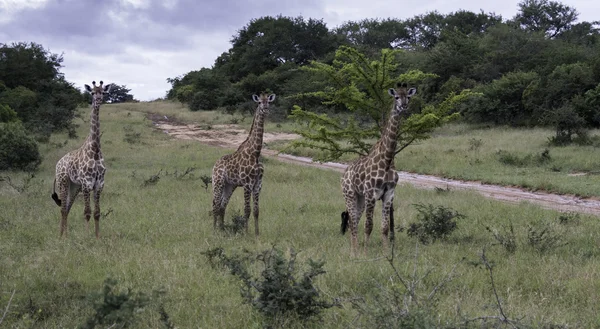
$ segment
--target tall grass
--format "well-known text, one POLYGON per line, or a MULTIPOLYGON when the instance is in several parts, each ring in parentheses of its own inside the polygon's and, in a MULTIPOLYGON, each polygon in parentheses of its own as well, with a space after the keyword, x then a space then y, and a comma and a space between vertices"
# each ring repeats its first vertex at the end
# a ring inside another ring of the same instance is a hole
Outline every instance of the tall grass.
MULTIPOLYGON (((44 159, 37 174, 21 193, 0 181, 0 316, 14 290, 14 296, 2 325, 7 327, 70 328, 80 326, 95 312, 87 296, 102 289, 105 279, 112 278, 118 282, 118 288, 141 292, 164 291, 158 302, 177 328, 258 328, 264 324, 259 312, 243 302, 238 281, 226 272, 212 269, 202 252, 220 246, 229 253, 266 250, 275 245, 281 250, 298 250, 298 263, 313 259, 324 259, 326 273, 316 278, 315 284, 326 298, 338 298, 342 306, 326 310, 318 323, 293 322, 292 327, 339 328, 374 327, 352 304, 359 299, 373 304, 375 292, 400 287, 382 250, 379 229, 381 207, 376 208, 375 226, 367 254, 355 259, 350 257, 349 238, 339 234, 340 214, 344 206, 337 172, 287 164, 267 158, 261 200, 260 236, 214 233, 210 214, 211 192, 204 189, 200 176, 209 175, 215 160, 229 151, 171 138, 152 127, 145 114, 126 107, 104 105, 101 110, 102 147, 108 169, 102 200, 101 239, 95 240, 92 232, 86 232, 81 199, 74 205, 69 220, 69 237, 59 240, 59 209, 50 198, 55 163, 65 153, 79 146, 89 128, 82 122, 77 141, 62 135, 53 136, 52 143, 43 147, 44 159), (126 133, 139 132, 136 143, 127 142, 126 133), (192 175, 178 176, 188 168, 194 168, 192 175), (158 177, 153 184, 145 183, 153 176, 158 177)), ((457 223, 457 229, 446 239, 416 248, 418 240, 403 233, 396 233, 395 254, 397 271, 413 274, 417 260, 417 274, 431 273, 419 284, 424 292, 433 289, 455 264, 467 258, 456 267, 454 279, 437 293, 434 318, 437 324, 458 323, 467 318, 497 314, 488 271, 477 264, 482 249, 486 247, 486 256, 494 265, 494 279, 506 313, 532 325, 557 324, 586 328, 598 325, 597 306, 600 302, 599 223, 596 218, 582 215, 565 220, 563 215, 528 204, 510 205, 490 200, 469 192, 420 190, 404 185, 396 189, 396 226, 406 228, 418 219, 415 204, 443 205, 465 215, 457 223), (559 233, 563 242, 542 252, 531 245, 529 229, 545 225, 559 233), (486 228, 504 231, 511 222, 514 228, 517 247, 514 253, 507 252, 486 228)), ((147 307, 138 314, 135 328, 159 328, 164 325, 156 308, 147 307)), ((227 210, 226 219, 243 210, 243 194, 236 190, 227 210)), ((17 185, 26 175, 3 172, 17 185)), ((431 156, 430 161, 434 164, 440 158, 431 156)))

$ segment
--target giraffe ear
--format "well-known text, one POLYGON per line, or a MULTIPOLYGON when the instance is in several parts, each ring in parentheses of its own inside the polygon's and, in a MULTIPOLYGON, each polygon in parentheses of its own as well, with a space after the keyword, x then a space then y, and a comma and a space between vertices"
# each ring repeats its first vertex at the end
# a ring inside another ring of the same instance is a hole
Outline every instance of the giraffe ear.
POLYGON ((92 89, 89 85, 85 84, 84 86, 86 91, 91 92, 92 92, 92 89))
POLYGON ((388 94, 394 97, 397 95, 396 90, 393 88, 389 88, 388 90, 388 94))
POLYGON ((268 97, 268 102, 273 102, 275 99, 276 95, 274 94, 270 94, 268 97))
POLYGON ((407 93, 407 96, 410 97, 411 97, 416 94, 417 91, 416 88, 410 88, 407 93))
POLYGON ((259 95, 254 94, 253 96, 252 94, 252 99, 256 102, 260 102, 260 100, 258 96, 259 95))
POLYGON ((114 84, 108 84, 103 87, 104 93, 109 93, 113 85, 114 84))

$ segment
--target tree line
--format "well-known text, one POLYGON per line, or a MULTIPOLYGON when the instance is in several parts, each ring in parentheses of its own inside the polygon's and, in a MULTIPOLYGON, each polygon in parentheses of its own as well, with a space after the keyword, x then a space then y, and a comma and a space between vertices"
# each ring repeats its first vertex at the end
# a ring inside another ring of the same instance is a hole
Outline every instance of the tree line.
MULTIPOLYGON (((73 121, 77 114, 77 108, 82 105, 91 103, 91 96, 86 92, 82 92, 64 78, 64 74, 60 72, 64 59, 62 55, 52 53, 39 44, 35 43, 18 42, 9 45, 0 43, 0 170, 13 169, 35 169, 41 160, 37 142, 47 143, 53 132, 68 130, 69 137, 76 137, 75 128, 73 121)), ((105 97, 105 101, 115 103, 134 100, 125 85, 115 85, 105 97)))
MULTIPOLYGON (((491 125, 526 126, 551 126, 557 129, 555 143, 567 143, 584 136, 586 128, 600 128, 600 22, 579 22, 576 8, 555 1, 541 0, 525 0, 518 4, 518 11, 514 17, 507 19, 493 13, 473 12, 462 10, 447 14, 432 12, 406 19, 367 19, 347 22, 330 30, 322 20, 299 17, 269 16, 253 19, 232 37, 230 49, 217 57, 211 68, 202 68, 167 80, 171 85, 166 98, 187 104, 191 110, 252 110, 250 95, 264 90, 281 95, 277 115, 283 119, 299 108, 305 112, 294 112, 310 122, 320 122, 319 129, 332 132, 315 116, 355 111, 340 99, 327 98, 327 92, 339 93, 344 88, 336 84, 336 73, 373 75, 364 81, 344 80, 358 85, 346 97, 370 97, 367 82, 377 81, 375 67, 361 72, 355 70, 358 66, 380 62, 383 50, 393 51, 393 63, 385 89, 406 72, 420 72, 429 76, 415 82, 419 91, 414 113, 421 113, 427 107, 437 107, 449 98, 467 91, 474 97, 466 97, 446 110, 446 114, 460 113, 461 120, 491 125), (344 56, 356 51, 355 62, 344 62, 344 56)), ((377 122, 373 118, 358 116, 366 122, 377 122)), ((345 121, 340 131, 350 126, 345 121)))

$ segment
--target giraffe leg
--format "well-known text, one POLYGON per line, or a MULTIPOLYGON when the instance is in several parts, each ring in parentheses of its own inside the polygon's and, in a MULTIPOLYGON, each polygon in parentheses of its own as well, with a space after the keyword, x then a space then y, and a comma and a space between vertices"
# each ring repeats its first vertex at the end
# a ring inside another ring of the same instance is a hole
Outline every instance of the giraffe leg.
POLYGON ((254 201, 253 207, 253 211, 255 227, 255 235, 258 236, 259 234, 259 225, 258 221, 259 215, 259 197, 261 189, 262 182, 260 180, 255 186, 255 187, 253 191, 253 203, 254 201))
POLYGON ((64 176, 58 179, 60 200, 62 200, 61 205, 61 212, 60 233, 60 237, 62 237, 64 233, 65 239, 67 236, 67 222, 68 214, 70 210, 70 190, 69 186, 70 182, 68 177, 64 176))
POLYGON ((224 221, 225 211, 231 197, 233 193, 236 188, 236 186, 228 184, 225 184, 223 189, 221 203, 221 210, 219 220, 219 226, 221 230, 224 229, 224 221))
POLYGON ((353 257, 357 255, 358 245, 358 225, 362 211, 363 205, 360 201, 358 196, 352 191, 348 191, 344 190, 344 196, 346 205, 346 209, 348 213, 349 217, 350 240, 351 242, 351 254, 353 257))
POLYGON ((381 226, 382 240, 384 248, 387 252, 388 246, 388 232, 390 235, 389 240, 393 239, 394 232, 389 230, 393 230, 393 218, 389 218, 393 215, 393 208, 394 190, 393 188, 386 191, 382 197, 382 222, 381 226))
POLYGON ((213 215, 213 228, 216 230, 219 219, 221 217, 221 213, 222 189, 219 185, 219 183, 218 183, 213 180, 213 205, 212 209, 213 215))
MULTIPOLYGON (((94 190, 94 212, 93 217, 94 215, 95 233, 96 239, 99 239, 99 222, 101 213, 100 206, 100 197, 103 187, 102 185, 101 185, 94 190)), ((89 220, 88 223, 89 225, 89 220)))
POLYGON ((364 252, 366 255, 370 236, 373 226, 373 216, 376 199, 375 199, 371 197, 366 197, 365 203, 366 209, 365 231, 364 252))
POLYGON ((251 187, 244 186, 244 213, 245 225, 246 233, 248 233, 248 229, 249 225, 248 224, 250 216, 251 210, 251 199, 252 191, 251 187))
POLYGON ((90 189, 86 186, 85 186, 81 189, 83 190, 84 204, 84 216, 86 220, 86 226, 89 226, 89 221, 91 217, 90 197, 90 189))
POLYGON ((253 211, 255 227, 255 236, 259 236, 259 225, 258 221, 259 215, 259 197, 262 187, 262 182, 263 172, 264 170, 262 164, 259 164, 258 174, 257 179, 254 185, 253 192, 252 190, 253 196, 253 211))

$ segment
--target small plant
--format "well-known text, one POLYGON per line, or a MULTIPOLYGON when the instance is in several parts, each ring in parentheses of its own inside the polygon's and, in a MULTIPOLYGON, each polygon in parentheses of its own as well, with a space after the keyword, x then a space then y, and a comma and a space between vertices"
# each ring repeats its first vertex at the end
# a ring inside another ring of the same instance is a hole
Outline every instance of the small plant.
POLYGON ((511 254, 515 252, 517 248, 516 236, 514 232, 514 228, 511 221, 509 221, 509 226, 503 230, 505 232, 500 232, 487 226, 485 228, 491 233, 498 243, 497 244, 501 245, 507 252, 511 254))
POLYGON ((160 169, 160 170, 157 174, 153 175, 149 178, 144 181, 142 185, 144 187, 150 186, 151 185, 155 185, 160 180, 160 176, 162 173, 162 169, 160 169))
MULTIPOLYGON (((418 243, 415 248, 414 265, 410 267, 401 266, 408 273, 402 273, 395 265, 393 249, 387 260, 393 271, 389 278, 394 284, 388 286, 376 283, 372 301, 365 298, 356 298, 351 301, 352 305, 365 320, 369 327, 376 328, 437 328, 435 314, 439 312, 436 310, 437 302, 437 294, 444 290, 446 285, 454 279, 457 266, 464 261, 464 258, 459 261, 443 276, 436 282, 431 277, 435 273, 434 268, 422 268, 419 263, 418 243)), ((412 261, 406 258, 402 263, 412 261)))
POLYGON ((165 172, 165 176, 171 176, 175 177, 175 179, 181 180, 187 177, 187 178, 194 179, 194 177, 193 172, 198 168, 194 167, 188 167, 185 171, 181 172, 180 172, 176 169, 173 173, 165 172))
POLYGON ((246 231, 245 230, 247 220, 238 212, 232 216, 232 223, 230 224, 225 223, 223 227, 223 230, 227 233, 228 233, 232 235, 242 234, 246 231))
POLYGON ((19 193, 22 193, 27 191, 31 185, 32 179, 36 177, 34 173, 29 173, 26 177, 22 179, 21 183, 13 183, 13 182, 10 176, 0 176, 0 182, 4 181, 11 187, 16 191, 19 193))
POLYGON ((419 221, 418 223, 412 223, 407 230, 407 234, 412 237, 417 237, 421 243, 426 244, 433 242, 439 239, 444 239, 458 227, 455 219, 464 218, 465 216, 450 208, 442 206, 435 206, 431 204, 426 205, 420 204, 414 204, 418 212, 417 217, 419 221))
POLYGON ((529 225, 527 233, 527 240, 529 245, 534 249, 540 253, 544 253, 545 252, 567 244, 566 242, 562 242, 560 235, 554 232, 550 226, 535 226, 529 225))
POLYGON ((483 141, 480 139, 473 138, 469 139, 469 150, 471 151, 475 151, 479 150, 482 145, 483 145, 483 141))
POLYGON ((127 125, 123 127, 123 129, 125 134, 124 141, 130 144, 135 144, 140 143, 141 136, 141 132, 136 132, 134 131, 132 126, 131 125, 127 125))
POLYGON ((435 187, 434 189, 436 193, 443 194, 447 193, 451 191, 450 187, 447 184, 446 188, 435 187))
POLYGON ((201 175, 200 178, 204 185, 206 192, 210 183, 211 185, 212 179, 210 176, 206 175, 201 175))
POLYGON ((578 213, 568 212, 570 213, 566 213, 559 215, 558 220, 559 224, 565 225, 578 224, 579 224, 580 220, 580 216, 578 213))
POLYGON ((230 257, 225 254, 222 248, 217 248, 204 252, 213 267, 226 267, 231 273, 242 281, 241 294, 244 302, 251 305, 266 318, 267 322, 274 327, 281 327, 285 321, 291 317, 299 319, 308 320, 318 317, 323 310, 334 306, 337 304, 322 300, 319 291, 313 284, 314 280, 317 276, 326 273, 323 269, 324 262, 308 260, 309 269, 299 276, 296 260, 297 253, 291 249, 289 259, 284 256, 283 252, 273 247, 253 256, 247 250, 243 256, 237 255, 230 257), (261 263, 263 268, 259 277, 253 277, 248 268, 248 264, 257 262, 261 263))
POLYGON ((505 165, 513 166, 518 167, 535 166, 539 166, 551 162, 552 158, 551 158, 549 149, 546 149, 539 154, 529 154, 522 156, 520 156, 504 150, 499 150, 496 154, 499 162, 505 165))
POLYGON ((89 300, 92 302, 95 313, 80 327, 86 329, 92 329, 99 325, 103 327, 118 328, 127 328, 137 322, 136 315, 151 303, 151 298, 144 293, 134 292, 130 289, 126 291, 119 291, 116 289, 117 281, 109 278, 104 281, 104 287, 100 293, 93 293, 89 295, 89 300))

